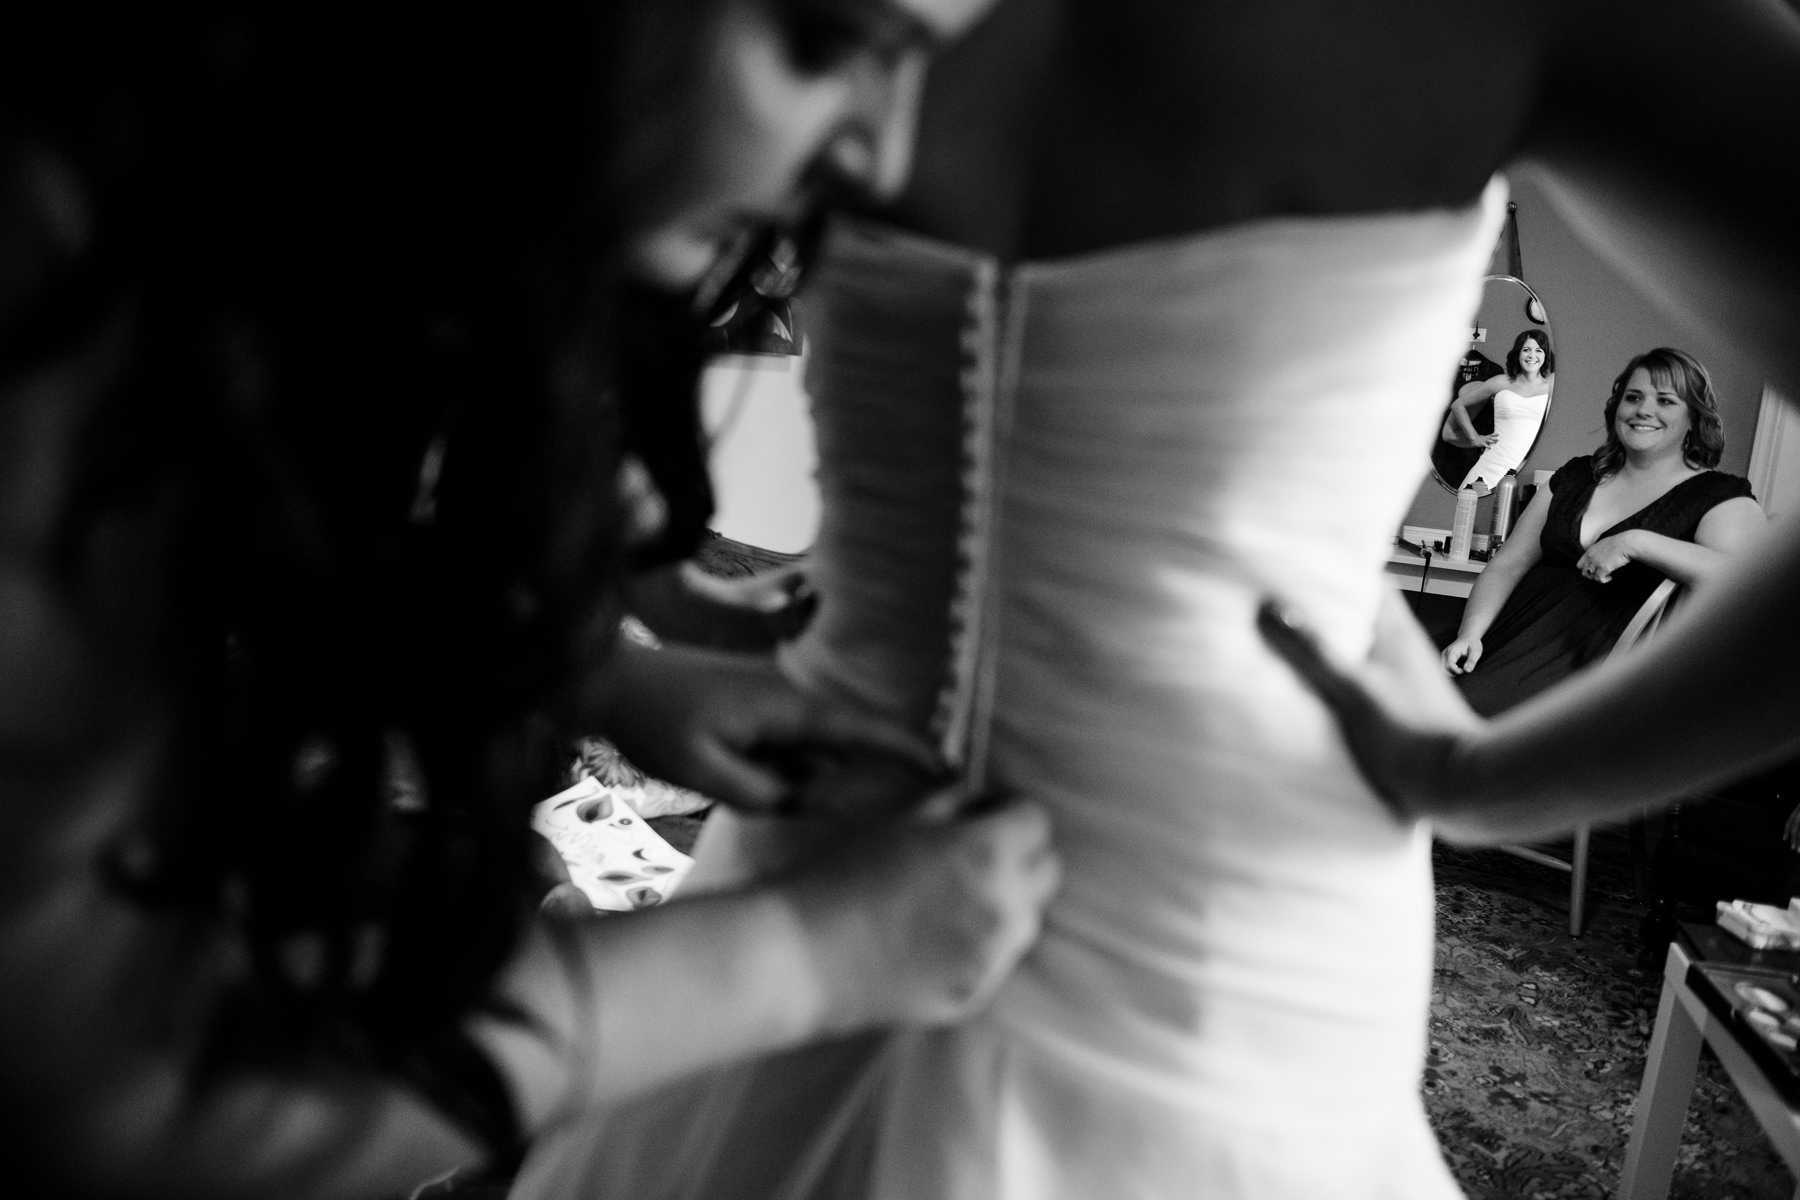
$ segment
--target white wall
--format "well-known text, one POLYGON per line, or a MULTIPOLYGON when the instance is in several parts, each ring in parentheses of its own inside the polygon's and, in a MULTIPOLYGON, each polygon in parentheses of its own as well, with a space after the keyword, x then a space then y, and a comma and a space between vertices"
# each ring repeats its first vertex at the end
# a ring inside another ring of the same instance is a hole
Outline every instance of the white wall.
POLYGON ((803 390, 803 360, 790 356, 730 356, 710 366, 702 382, 702 417, 713 440, 711 464, 718 508, 711 527, 732 540, 784 553, 798 553, 810 548, 818 528, 820 505, 815 479, 817 461, 808 401, 803 390))

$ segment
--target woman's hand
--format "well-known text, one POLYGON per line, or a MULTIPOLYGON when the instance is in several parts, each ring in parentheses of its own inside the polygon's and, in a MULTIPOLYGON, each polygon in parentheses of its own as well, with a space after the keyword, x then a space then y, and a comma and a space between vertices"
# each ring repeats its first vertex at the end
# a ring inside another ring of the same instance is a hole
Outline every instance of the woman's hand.
POLYGON ((611 662, 597 717, 604 733, 632 762, 648 773, 750 812, 788 811, 860 820, 899 810, 943 779, 944 769, 933 749, 895 723, 872 713, 802 695, 767 657, 671 646, 657 651, 623 642, 611 662))
POLYGON ((1577 562, 1576 568, 1585 578, 1598 583, 1608 583, 1614 572, 1638 557, 1636 536, 1638 531, 1628 530, 1598 540, 1591 545, 1577 562))
POLYGON ((769 652, 779 643, 799 636, 817 609, 818 598, 807 579, 805 563, 796 563, 765 574, 727 580, 707 574, 691 561, 636 574, 629 585, 632 611, 659 637, 670 642, 728 650, 769 652))
POLYGON ((941 1024, 963 1018, 986 1004, 1038 935, 1045 906, 1061 882, 1044 809, 1015 803, 969 812, 942 794, 921 807, 945 810, 936 822, 909 815, 838 833, 824 850, 771 882, 709 894, 681 894, 665 905, 600 919, 543 918, 509 967, 498 992, 554 1035, 547 1041, 520 1022, 480 1016, 471 1024, 506 1072, 530 1130, 593 1104, 614 1104, 702 1070, 860 1030, 898 1024, 941 1024))
POLYGON ((692 562, 683 562, 678 569, 683 583, 694 594, 705 597, 722 606, 757 612, 769 621, 771 629, 784 638, 795 636, 801 631, 817 607, 817 597, 809 581, 807 564, 798 562, 758 574, 736 578, 721 578, 708 574, 692 562))
POLYGON ((842 1031, 890 1023, 944 1024, 959 1020, 983 1008, 1039 934, 1043 910, 1060 885, 1061 865, 1051 843, 1049 818, 1038 805, 1017 802, 936 822, 895 819, 832 845, 815 866, 780 884, 805 932, 826 990, 826 1031, 842 1031))
POLYGON ((1470 672, 1475 668, 1483 653, 1483 644, 1480 638, 1459 636, 1442 650, 1440 657, 1443 667, 1450 675, 1458 675, 1470 672))
POLYGON ((1368 661, 1353 665, 1334 662, 1299 618, 1272 602, 1264 602, 1257 620, 1266 641, 1302 676, 1336 716, 1352 755, 1373 789, 1403 821, 1424 818, 1446 809, 1456 798, 1451 775, 1462 738, 1484 726, 1444 671, 1444 663, 1396 591, 1385 594, 1368 661))

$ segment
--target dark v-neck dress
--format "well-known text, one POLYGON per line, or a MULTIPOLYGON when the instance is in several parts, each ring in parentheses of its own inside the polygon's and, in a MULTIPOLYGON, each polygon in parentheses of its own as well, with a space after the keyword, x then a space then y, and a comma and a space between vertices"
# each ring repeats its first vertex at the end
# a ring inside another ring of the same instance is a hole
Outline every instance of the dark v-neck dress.
MULTIPOLYGON (((1580 524, 1595 488, 1590 455, 1566 462, 1552 477, 1552 502, 1540 540, 1542 556, 1518 584, 1483 639, 1483 654, 1474 671, 1456 678, 1466 698, 1477 711, 1489 716, 1523 701, 1606 655, 1638 609, 1665 576, 1645 564, 1633 562, 1621 568, 1604 584, 1586 580, 1575 568, 1585 550, 1580 541, 1580 524)), ((1753 495, 1749 482, 1741 477, 1710 470, 1688 479, 1599 534, 1595 540, 1631 529, 1641 529, 1692 542, 1703 516, 1718 504, 1736 497, 1753 495)))

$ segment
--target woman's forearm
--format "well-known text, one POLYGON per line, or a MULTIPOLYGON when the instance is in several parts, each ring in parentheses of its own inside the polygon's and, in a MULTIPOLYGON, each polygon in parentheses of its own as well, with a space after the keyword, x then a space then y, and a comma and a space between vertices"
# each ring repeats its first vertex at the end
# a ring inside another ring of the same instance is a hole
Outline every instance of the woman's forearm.
MULTIPOLYGON (((501 994, 534 1019, 528 1023, 488 1016, 471 1020, 470 1032, 502 1074, 527 1137, 590 1103, 612 1101, 711 1066, 782 1048, 854 1023, 858 1011, 827 986, 813 943, 781 891, 765 888, 632 914, 569 923, 560 932, 568 952, 559 951, 544 928, 534 930, 500 984, 501 994)), ((84 1081, 77 1105, 53 1117, 46 1140, 84 1148, 80 1155, 58 1154, 54 1170, 68 1186, 119 1196, 265 1197, 330 1200, 401 1196, 435 1174, 482 1159, 483 1148, 403 1083, 369 1071, 241 1071, 196 1088, 188 1055, 120 1044, 112 1079, 84 1081)))
MULTIPOLYGON (((899 818, 841 834, 828 853, 768 884, 629 914, 532 924, 493 990, 524 1016, 470 1015, 464 1027, 499 1073, 527 1138, 592 1103, 613 1102, 699 1071, 828 1036, 887 1024, 940 1024, 963 1019, 987 1003, 1033 940, 1060 875, 1044 811, 1017 801, 934 821, 899 818)), ((195 976, 186 940, 114 896, 93 908, 64 903, 67 921, 88 936, 80 962, 47 949, 41 936, 9 942, 0 929, 0 965, 43 979, 47 961, 64 962, 62 975, 7 1012, 11 1051, 0 1077, 0 1100, 21 1113, 29 1096, 33 1149, 66 1192, 115 1196, 352 1198, 403 1195, 428 1177, 482 1156, 477 1141, 396 1075, 332 1062, 195 1075, 200 1033, 213 1013, 204 963, 183 1009, 151 1018, 121 1007, 117 997, 156 994, 195 976), (153 949, 160 936, 173 958, 153 949)), ((57 947, 78 943, 71 930, 57 930, 57 947)))
POLYGON ((785 895, 773 887, 687 900, 635 914, 575 921, 537 929, 504 982, 502 991, 556 1032, 554 1039, 514 1023, 484 1018, 477 1031, 511 1081, 528 1131, 588 1103, 614 1101, 709 1067, 778 1050, 856 1023, 836 1000, 801 921, 785 895))
POLYGON ((1482 638, 1502 608, 1511 590, 1510 585, 1489 578, 1484 571, 1471 589, 1457 633, 1459 639, 1477 640, 1482 638))
POLYGON ((1520 580, 1532 564, 1519 554, 1508 556, 1504 549, 1476 578, 1466 603, 1457 634, 1458 639, 1481 639, 1502 610, 1520 580))
POLYGON ((609 1102, 736 1060, 874 1026, 958 1021, 985 1004, 1036 936, 1042 909, 1061 879, 1046 814, 1035 805, 1015 801, 940 820, 897 818, 839 832, 825 854, 767 884, 687 899, 639 913, 539 926, 504 979, 503 994, 537 1017, 548 1038, 516 1023, 484 1021, 479 1031, 512 1081, 528 1130, 592 1102, 609 1102))
POLYGON ((1480 436, 1469 415, 1465 401, 1459 398, 1451 403, 1446 423, 1446 433, 1448 438, 1465 447, 1472 447, 1479 444, 1480 436))
MULTIPOLYGON (((565 925, 566 955, 542 927, 532 933, 500 985, 501 994, 534 1018, 530 1024, 488 1016, 471 1020, 470 1032, 502 1074, 527 1137, 588 1103, 613 1101, 704 1068, 779 1049, 856 1022, 857 1010, 826 986, 813 941, 780 891, 764 889, 565 925)), ((402 1083, 370 1072, 240 1072, 195 1089, 187 1055, 120 1045, 111 1081, 83 1080, 77 1105, 54 1117, 44 1136, 55 1145, 84 1147, 79 1156, 57 1152, 54 1172, 72 1187, 123 1197, 133 1196, 378 1198, 404 1194, 435 1174, 482 1159, 482 1147, 402 1083)))
POLYGON ((1715 575, 1728 561, 1728 555, 1720 550, 1647 530, 1635 530, 1630 532, 1632 560, 1650 566, 1683 586, 1691 587, 1715 575))

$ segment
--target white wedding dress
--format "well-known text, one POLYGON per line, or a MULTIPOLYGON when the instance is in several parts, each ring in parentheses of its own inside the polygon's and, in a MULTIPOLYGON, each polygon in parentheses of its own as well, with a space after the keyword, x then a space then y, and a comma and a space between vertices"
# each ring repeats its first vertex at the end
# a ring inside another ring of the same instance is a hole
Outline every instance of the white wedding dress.
POLYGON ((1479 481, 1492 490, 1505 474, 1516 469, 1530 451, 1541 427, 1549 402, 1549 393, 1527 396, 1509 388, 1502 388, 1493 395, 1495 442, 1486 448, 1459 486, 1467 488, 1479 481))
MULTIPOLYGON (((1498 180, 1471 209, 1269 221, 1057 262, 1005 268, 974 253, 866 224, 841 223, 806 298, 826 511, 813 566, 823 605, 784 663, 803 686, 872 705, 937 734, 986 783, 1049 806, 1067 874, 1040 941, 986 1012, 956 1029, 871 1035, 723 1070, 557 1132, 538 1147, 516 1187, 518 1200, 1165 1200, 1172 1197, 1410 1200, 1456 1196, 1418 1100, 1433 943, 1428 831, 1397 823, 1358 778, 1326 713, 1253 629, 1258 600, 1276 594, 1299 607, 1338 654, 1366 652, 1394 533, 1418 486, 1505 206, 1498 180)), ((743 825, 715 816, 696 873, 730 874, 743 825)))

